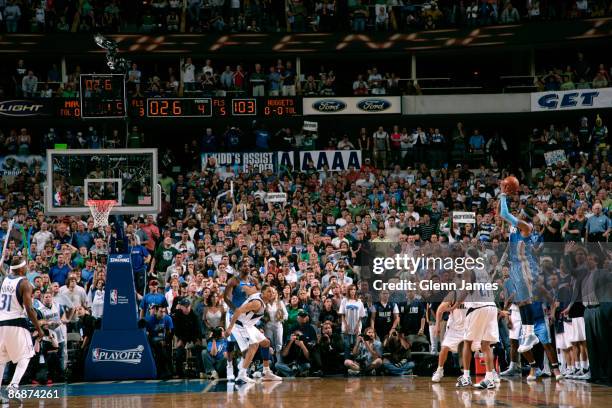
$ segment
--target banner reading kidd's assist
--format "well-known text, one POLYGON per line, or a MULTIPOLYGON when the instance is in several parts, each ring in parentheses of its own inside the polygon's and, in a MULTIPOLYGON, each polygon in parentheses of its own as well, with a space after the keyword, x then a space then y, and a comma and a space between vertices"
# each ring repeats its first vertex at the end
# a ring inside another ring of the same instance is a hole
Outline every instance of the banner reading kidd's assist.
POLYGON ((324 170, 327 166, 327 170, 334 171, 341 171, 351 169, 349 168, 359 169, 362 163, 360 150, 327 150, 325 151, 300 151, 299 154, 300 171, 307 171, 311 169, 308 164, 312 162, 315 170, 324 170))
POLYGON ((368 97, 340 97, 318 98, 303 98, 303 115, 335 115, 372 114, 402 114, 401 103, 401 97, 397 96, 377 96, 373 95, 368 97))
POLYGON ((539 92, 531 94, 531 112, 548 111, 557 111, 587 109, 593 109, 612 108, 612 88, 601 88, 597 89, 581 89, 566 91, 561 91, 539 92))
POLYGON ((234 152, 227 152, 225 153, 201 153, 201 162, 202 170, 206 170, 213 166, 218 170, 223 171, 228 165, 232 171, 255 173, 260 173, 268 170, 276 172, 280 165, 289 168, 293 168, 293 152, 254 152, 250 153, 234 152), (215 159, 209 163, 209 158, 215 159))

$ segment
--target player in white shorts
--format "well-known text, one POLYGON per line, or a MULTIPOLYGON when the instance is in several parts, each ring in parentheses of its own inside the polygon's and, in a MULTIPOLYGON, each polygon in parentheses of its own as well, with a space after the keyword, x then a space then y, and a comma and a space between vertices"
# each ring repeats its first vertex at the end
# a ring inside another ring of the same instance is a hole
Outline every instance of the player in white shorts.
POLYGON ((432 382, 440 382, 444 374, 443 368, 447 358, 449 351, 454 353, 458 352, 459 344, 464 341, 464 322, 466 314, 466 310, 463 305, 455 305, 456 296, 456 292, 452 291, 439 306, 436 312, 436 324, 434 328, 434 333, 439 336, 440 328, 440 324, 443 315, 446 311, 450 311, 446 329, 445 335, 441 344, 441 349, 438 360, 438 367, 432 377, 432 382))
MULTIPOLYGON (((32 342, 32 336, 29 329, 28 317, 36 330, 37 338, 43 338, 44 334, 32 305, 32 296, 33 288, 26 277, 26 260, 19 259, 13 261, 10 269, 11 273, 4 280, 0 289, 0 385, 1 385, 6 366, 10 360, 16 364, 15 372, 6 390, 9 399, 18 399, 17 393, 21 379, 25 373, 31 358, 35 354, 32 342)), ((8 399, 4 397, 0 397, 3 404, 8 403, 8 399)))
MULTIPOLYGON (((493 292, 485 289, 479 289, 470 291, 464 290, 458 300, 463 300, 467 311, 464 325, 465 329, 463 352, 463 362, 464 374, 457 379, 456 387, 466 387, 472 384, 469 369, 472 357, 472 351, 476 351, 473 346, 476 342, 481 341, 481 350, 485 358, 486 372, 485 379, 474 386, 483 389, 494 389, 498 379, 494 371, 494 359, 491 345, 499 341, 499 332, 497 320, 497 309, 493 292)), ((491 283, 491 278, 484 267, 477 267, 472 270, 466 270, 463 277, 466 283, 479 284, 491 283)), ((469 248, 466 255, 474 261, 480 256, 475 248, 469 248)))
POLYGON ((226 331, 226 336, 233 335, 243 355, 241 366, 236 381, 246 383, 255 382, 248 377, 247 371, 257 350, 260 346, 264 366, 262 380, 265 381, 281 381, 282 378, 274 375, 269 366, 270 341, 264 335, 256 326, 263 316, 265 312, 266 303, 270 303, 273 298, 273 289, 268 285, 263 285, 261 289, 261 293, 255 293, 249 296, 239 308, 235 310, 229 325, 226 331))

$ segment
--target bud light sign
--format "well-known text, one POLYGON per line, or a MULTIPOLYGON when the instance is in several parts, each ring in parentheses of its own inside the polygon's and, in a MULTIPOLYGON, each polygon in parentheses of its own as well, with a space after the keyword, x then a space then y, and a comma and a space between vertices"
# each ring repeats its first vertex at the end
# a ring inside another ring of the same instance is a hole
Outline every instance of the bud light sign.
POLYGON ((556 91, 531 93, 531 111, 556 111, 586 109, 593 109, 612 108, 612 88, 604 88, 600 89, 587 89, 564 91, 556 91))
POLYGON ((9 100, 5 101, 0 101, 0 115, 20 117, 29 116, 48 115, 49 113, 47 108, 43 101, 15 100, 9 100))
POLYGON ((143 345, 138 345, 137 347, 129 349, 119 350, 115 350, 100 348, 94 348, 92 352, 92 362, 99 363, 109 362, 131 364, 140 364, 143 355, 144 347, 143 345))
POLYGON ((367 98, 361 97, 329 98, 304 98, 304 115, 334 115, 377 114, 401 114, 401 97, 393 97, 380 96, 367 98))

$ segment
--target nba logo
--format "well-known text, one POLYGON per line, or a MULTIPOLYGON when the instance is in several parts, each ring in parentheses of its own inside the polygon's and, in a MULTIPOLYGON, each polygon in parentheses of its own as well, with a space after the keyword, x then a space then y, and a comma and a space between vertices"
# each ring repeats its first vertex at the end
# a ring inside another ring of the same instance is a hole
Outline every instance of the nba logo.
POLYGON ((117 289, 113 289, 110 293, 110 304, 113 305, 117 305, 118 301, 118 293, 117 289))

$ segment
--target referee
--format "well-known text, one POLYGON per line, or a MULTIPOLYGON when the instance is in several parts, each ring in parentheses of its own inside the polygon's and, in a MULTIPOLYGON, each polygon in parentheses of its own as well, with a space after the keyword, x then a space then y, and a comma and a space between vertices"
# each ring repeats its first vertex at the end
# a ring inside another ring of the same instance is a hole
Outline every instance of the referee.
POLYGON ((584 314, 586 339, 591 373, 591 382, 600 383, 610 383, 610 368, 611 364, 609 356, 610 340, 610 323, 608 319, 609 312, 608 307, 601 308, 602 303, 609 299, 612 282, 612 276, 607 270, 599 268, 598 261, 598 257, 594 254, 590 254, 587 258, 587 272, 582 281, 581 294, 582 292, 582 301, 585 308, 584 314))

